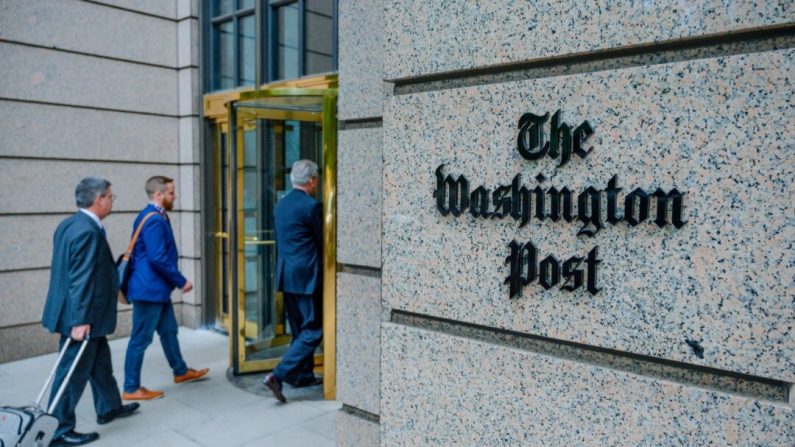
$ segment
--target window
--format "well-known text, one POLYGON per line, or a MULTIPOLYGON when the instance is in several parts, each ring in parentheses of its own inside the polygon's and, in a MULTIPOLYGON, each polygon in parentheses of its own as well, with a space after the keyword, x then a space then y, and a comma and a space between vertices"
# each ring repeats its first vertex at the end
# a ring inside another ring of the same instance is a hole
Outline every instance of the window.
POLYGON ((306 33, 305 34, 305 42, 304 60, 307 73, 318 73, 329 72, 336 69, 335 56, 336 41, 335 36, 334 2, 321 0, 306 0, 304 15, 306 33))
POLYGON ((255 23, 255 0, 211 0, 208 9, 210 13, 209 26, 211 46, 209 46, 210 64, 209 74, 210 82, 209 90, 224 90, 255 83, 256 28, 255 23))
POLYGON ((206 0, 205 5, 207 19, 208 52, 207 65, 208 91, 222 90, 255 84, 258 80, 263 83, 279 80, 295 79, 303 76, 336 71, 337 16, 337 0, 206 0))

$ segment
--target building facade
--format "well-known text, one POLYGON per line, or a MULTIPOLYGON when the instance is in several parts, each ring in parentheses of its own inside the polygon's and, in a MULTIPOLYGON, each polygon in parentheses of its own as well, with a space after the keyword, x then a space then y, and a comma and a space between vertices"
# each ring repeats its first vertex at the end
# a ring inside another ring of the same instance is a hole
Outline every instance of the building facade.
MULTIPOLYGON (((106 220, 109 242, 116 256, 126 249, 134 217, 148 201, 143 185, 147 178, 158 173, 175 179, 179 201, 171 217, 180 250, 180 268, 190 279, 201 277, 200 210, 201 185, 200 168, 199 3, 188 1, 114 1, 102 2, 39 0, 33 2, 3 1, 0 5, 0 53, 3 61, 0 99, 3 121, 0 130, 0 167, 4 193, 0 202, 0 226, 4 241, 0 249, 0 283, 3 290, 0 323, 0 361, 7 361, 53 351, 58 341, 39 326, 48 284, 53 232, 59 222, 75 211, 74 188, 81 178, 91 175, 108 178, 117 196, 112 214, 106 220)), ((201 324, 202 288, 198 281, 196 293, 173 296, 180 322, 194 327, 201 324)), ((130 334, 131 307, 120 308, 118 336, 130 334)))
MULTIPOLYGON (((182 324, 230 333, 230 366, 236 374, 271 369, 290 340, 281 296, 273 287, 272 207, 289 188, 289 166, 296 158, 314 158, 322 168, 325 232, 324 345, 315 362, 325 376, 324 395, 343 403, 337 421, 337 445, 794 445, 794 217, 795 142, 792 77, 795 12, 786 2, 513 2, 186 0, 158 1, 8 0, 0 4, 0 171, 4 189, 0 201, 0 362, 54 351, 56 340, 38 324, 47 288, 52 231, 73 209, 73 186, 87 174, 108 177, 118 197, 106 226, 115 253, 125 248, 136 212, 147 202, 142 183, 155 173, 175 177, 179 197, 172 221, 181 251, 180 265, 197 286, 193 294, 173 296, 182 324)), ((120 308, 119 337, 129 334, 130 308, 120 308)))

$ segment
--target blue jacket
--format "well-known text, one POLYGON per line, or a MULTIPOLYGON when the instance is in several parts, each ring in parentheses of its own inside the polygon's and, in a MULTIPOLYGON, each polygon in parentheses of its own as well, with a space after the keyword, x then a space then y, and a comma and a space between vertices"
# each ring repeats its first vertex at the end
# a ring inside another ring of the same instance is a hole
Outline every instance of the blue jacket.
POLYGON ((86 214, 79 212, 62 221, 54 234, 53 253, 49 289, 42 317, 42 325, 50 331, 66 335, 70 334, 72 327, 85 324, 91 324, 91 337, 99 337, 113 333, 116 327, 118 282, 118 276, 108 243, 99 226, 86 214))
POLYGON ((275 233, 277 249, 277 269, 276 274, 277 290, 294 294, 311 295, 315 294, 322 286, 322 221, 322 204, 301 190, 294 189, 279 201, 274 211, 275 223, 275 233))
MULTIPOLYGON (((188 280, 178 271, 178 253, 171 225, 164 215, 156 214, 149 218, 144 225, 131 254, 130 265, 131 272, 127 292, 127 296, 130 301, 167 302, 171 299, 171 293, 174 288, 182 288, 188 280)), ((139 213, 133 225, 133 233, 145 215, 153 211, 157 212, 156 206, 149 204, 139 213)))

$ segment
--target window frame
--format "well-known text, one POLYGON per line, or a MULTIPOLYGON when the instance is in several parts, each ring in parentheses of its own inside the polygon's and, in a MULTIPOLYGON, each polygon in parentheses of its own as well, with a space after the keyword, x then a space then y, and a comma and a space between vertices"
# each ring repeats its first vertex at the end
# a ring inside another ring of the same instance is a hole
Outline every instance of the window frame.
POLYGON ((204 22, 206 51, 204 60, 208 62, 205 66, 205 78, 204 93, 241 88, 252 84, 242 84, 241 69, 240 20, 253 15, 255 19, 255 43, 254 47, 255 81, 254 85, 300 78, 310 75, 313 76, 338 72, 338 0, 332 0, 332 38, 331 71, 316 73, 307 73, 306 0, 255 0, 254 7, 238 9, 243 0, 235 0, 235 8, 233 12, 213 16, 215 3, 220 0, 203 0, 203 9, 206 18, 204 22), (278 79, 278 8, 293 3, 298 5, 298 78, 278 79), (215 71, 220 49, 217 45, 218 28, 221 24, 232 22, 233 34, 234 77, 235 85, 230 88, 221 88, 219 73, 215 71))

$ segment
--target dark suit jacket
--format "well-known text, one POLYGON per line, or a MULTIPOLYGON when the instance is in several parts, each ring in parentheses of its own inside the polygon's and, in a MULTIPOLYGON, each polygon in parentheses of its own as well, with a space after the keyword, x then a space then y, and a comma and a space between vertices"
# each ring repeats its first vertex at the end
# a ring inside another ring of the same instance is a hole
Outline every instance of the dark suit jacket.
POLYGON ((116 329, 118 281, 118 276, 112 254, 105 237, 98 225, 87 215, 80 211, 60 223, 54 235, 53 252, 49 289, 42 317, 42 325, 52 332, 69 335, 73 326, 91 324, 91 337, 106 336, 116 329))
POLYGON ((290 293, 306 295, 313 295, 322 286, 322 213, 322 207, 321 203, 301 190, 294 189, 279 201, 274 212, 275 222, 275 232, 277 248, 277 270, 276 274, 277 290, 290 293))
MULTIPOLYGON (((145 222, 132 253, 130 265, 131 271, 127 292, 127 296, 130 301, 167 302, 171 300, 171 293, 174 288, 182 288, 188 280, 178 271, 178 253, 172 228, 169 221, 162 215, 156 214, 145 222)), ((133 233, 145 215, 157 210, 154 205, 150 204, 140 212, 133 225, 133 233)))

